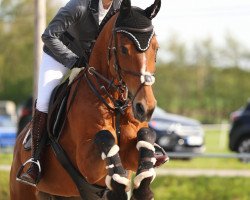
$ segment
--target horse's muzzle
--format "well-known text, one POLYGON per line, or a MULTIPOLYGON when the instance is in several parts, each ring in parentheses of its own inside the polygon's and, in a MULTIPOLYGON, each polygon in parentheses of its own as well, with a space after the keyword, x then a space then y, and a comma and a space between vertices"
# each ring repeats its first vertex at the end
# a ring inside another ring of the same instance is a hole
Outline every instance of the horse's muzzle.
POLYGON ((155 107, 154 107, 150 109, 149 109, 141 103, 139 102, 134 105, 133 106, 134 117, 141 122, 148 121, 150 120, 153 113, 155 107))

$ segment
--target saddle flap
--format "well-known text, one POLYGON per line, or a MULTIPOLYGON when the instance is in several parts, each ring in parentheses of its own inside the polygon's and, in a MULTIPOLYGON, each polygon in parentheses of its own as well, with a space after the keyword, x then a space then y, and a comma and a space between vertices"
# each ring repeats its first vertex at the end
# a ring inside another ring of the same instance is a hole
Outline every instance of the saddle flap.
POLYGON ((57 139, 60 137, 60 133, 62 129, 66 116, 67 106, 67 102, 70 90, 70 85, 68 85, 69 80, 67 78, 67 80, 55 88, 52 93, 49 106, 48 118, 48 122, 47 127, 49 135, 57 139))
POLYGON ((31 122, 29 122, 26 126, 24 130, 22 131, 26 132, 25 139, 24 137, 23 143, 23 147, 25 151, 27 151, 31 150, 32 139, 31 136, 31 122))
MULTIPOLYGON (((50 99, 48 116, 47 127, 48 133, 50 137, 52 137, 57 140, 59 139, 62 128, 66 117, 67 107, 67 103, 68 97, 70 92, 71 84, 69 86, 69 79, 68 79, 56 87, 53 91, 50 99)), ((32 142, 31 133, 32 129, 31 127, 31 123, 33 122, 30 122, 23 131, 25 131, 26 135, 23 142, 23 148, 27 151, 31 150, 31 140, 32 142)))

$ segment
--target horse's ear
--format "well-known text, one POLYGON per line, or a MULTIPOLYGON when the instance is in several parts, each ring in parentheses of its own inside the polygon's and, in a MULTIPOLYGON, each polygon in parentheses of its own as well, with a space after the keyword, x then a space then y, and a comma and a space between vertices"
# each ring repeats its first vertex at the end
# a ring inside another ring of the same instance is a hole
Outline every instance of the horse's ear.
POLYGON ((130 14, 131 8, 131 0, 123 0, 120 7, 120 14, 124 16, 126 16, 130 14))
POLYGON ((155 0, 155 2, 149 7, 145 9, 146 16, 151 20, 156 16, 160 9, 161 5, 161 0, 155 0))

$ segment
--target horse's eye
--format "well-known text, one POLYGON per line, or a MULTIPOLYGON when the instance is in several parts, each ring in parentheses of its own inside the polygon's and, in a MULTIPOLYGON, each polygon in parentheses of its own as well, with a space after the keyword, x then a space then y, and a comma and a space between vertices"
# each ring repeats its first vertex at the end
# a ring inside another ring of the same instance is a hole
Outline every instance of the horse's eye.
POLYGON ((124 55, 127 55, 128 54, 128 50, 125 46, 121 46, 121 50, 124 55))

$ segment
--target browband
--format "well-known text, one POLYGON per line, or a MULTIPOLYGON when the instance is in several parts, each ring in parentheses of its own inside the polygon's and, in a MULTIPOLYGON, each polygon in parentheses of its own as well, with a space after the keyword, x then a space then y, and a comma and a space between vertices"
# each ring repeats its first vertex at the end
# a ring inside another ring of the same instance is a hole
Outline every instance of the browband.
POLYGON ((141 29, 143 28, 138 28, 124 27, 116 27, 115 30, 116 32, 119 31, 123 30, 128 31, 140 33, 150 32, 153 31, 154 27, 153 25, 150 26, 146 28, 141 29))

